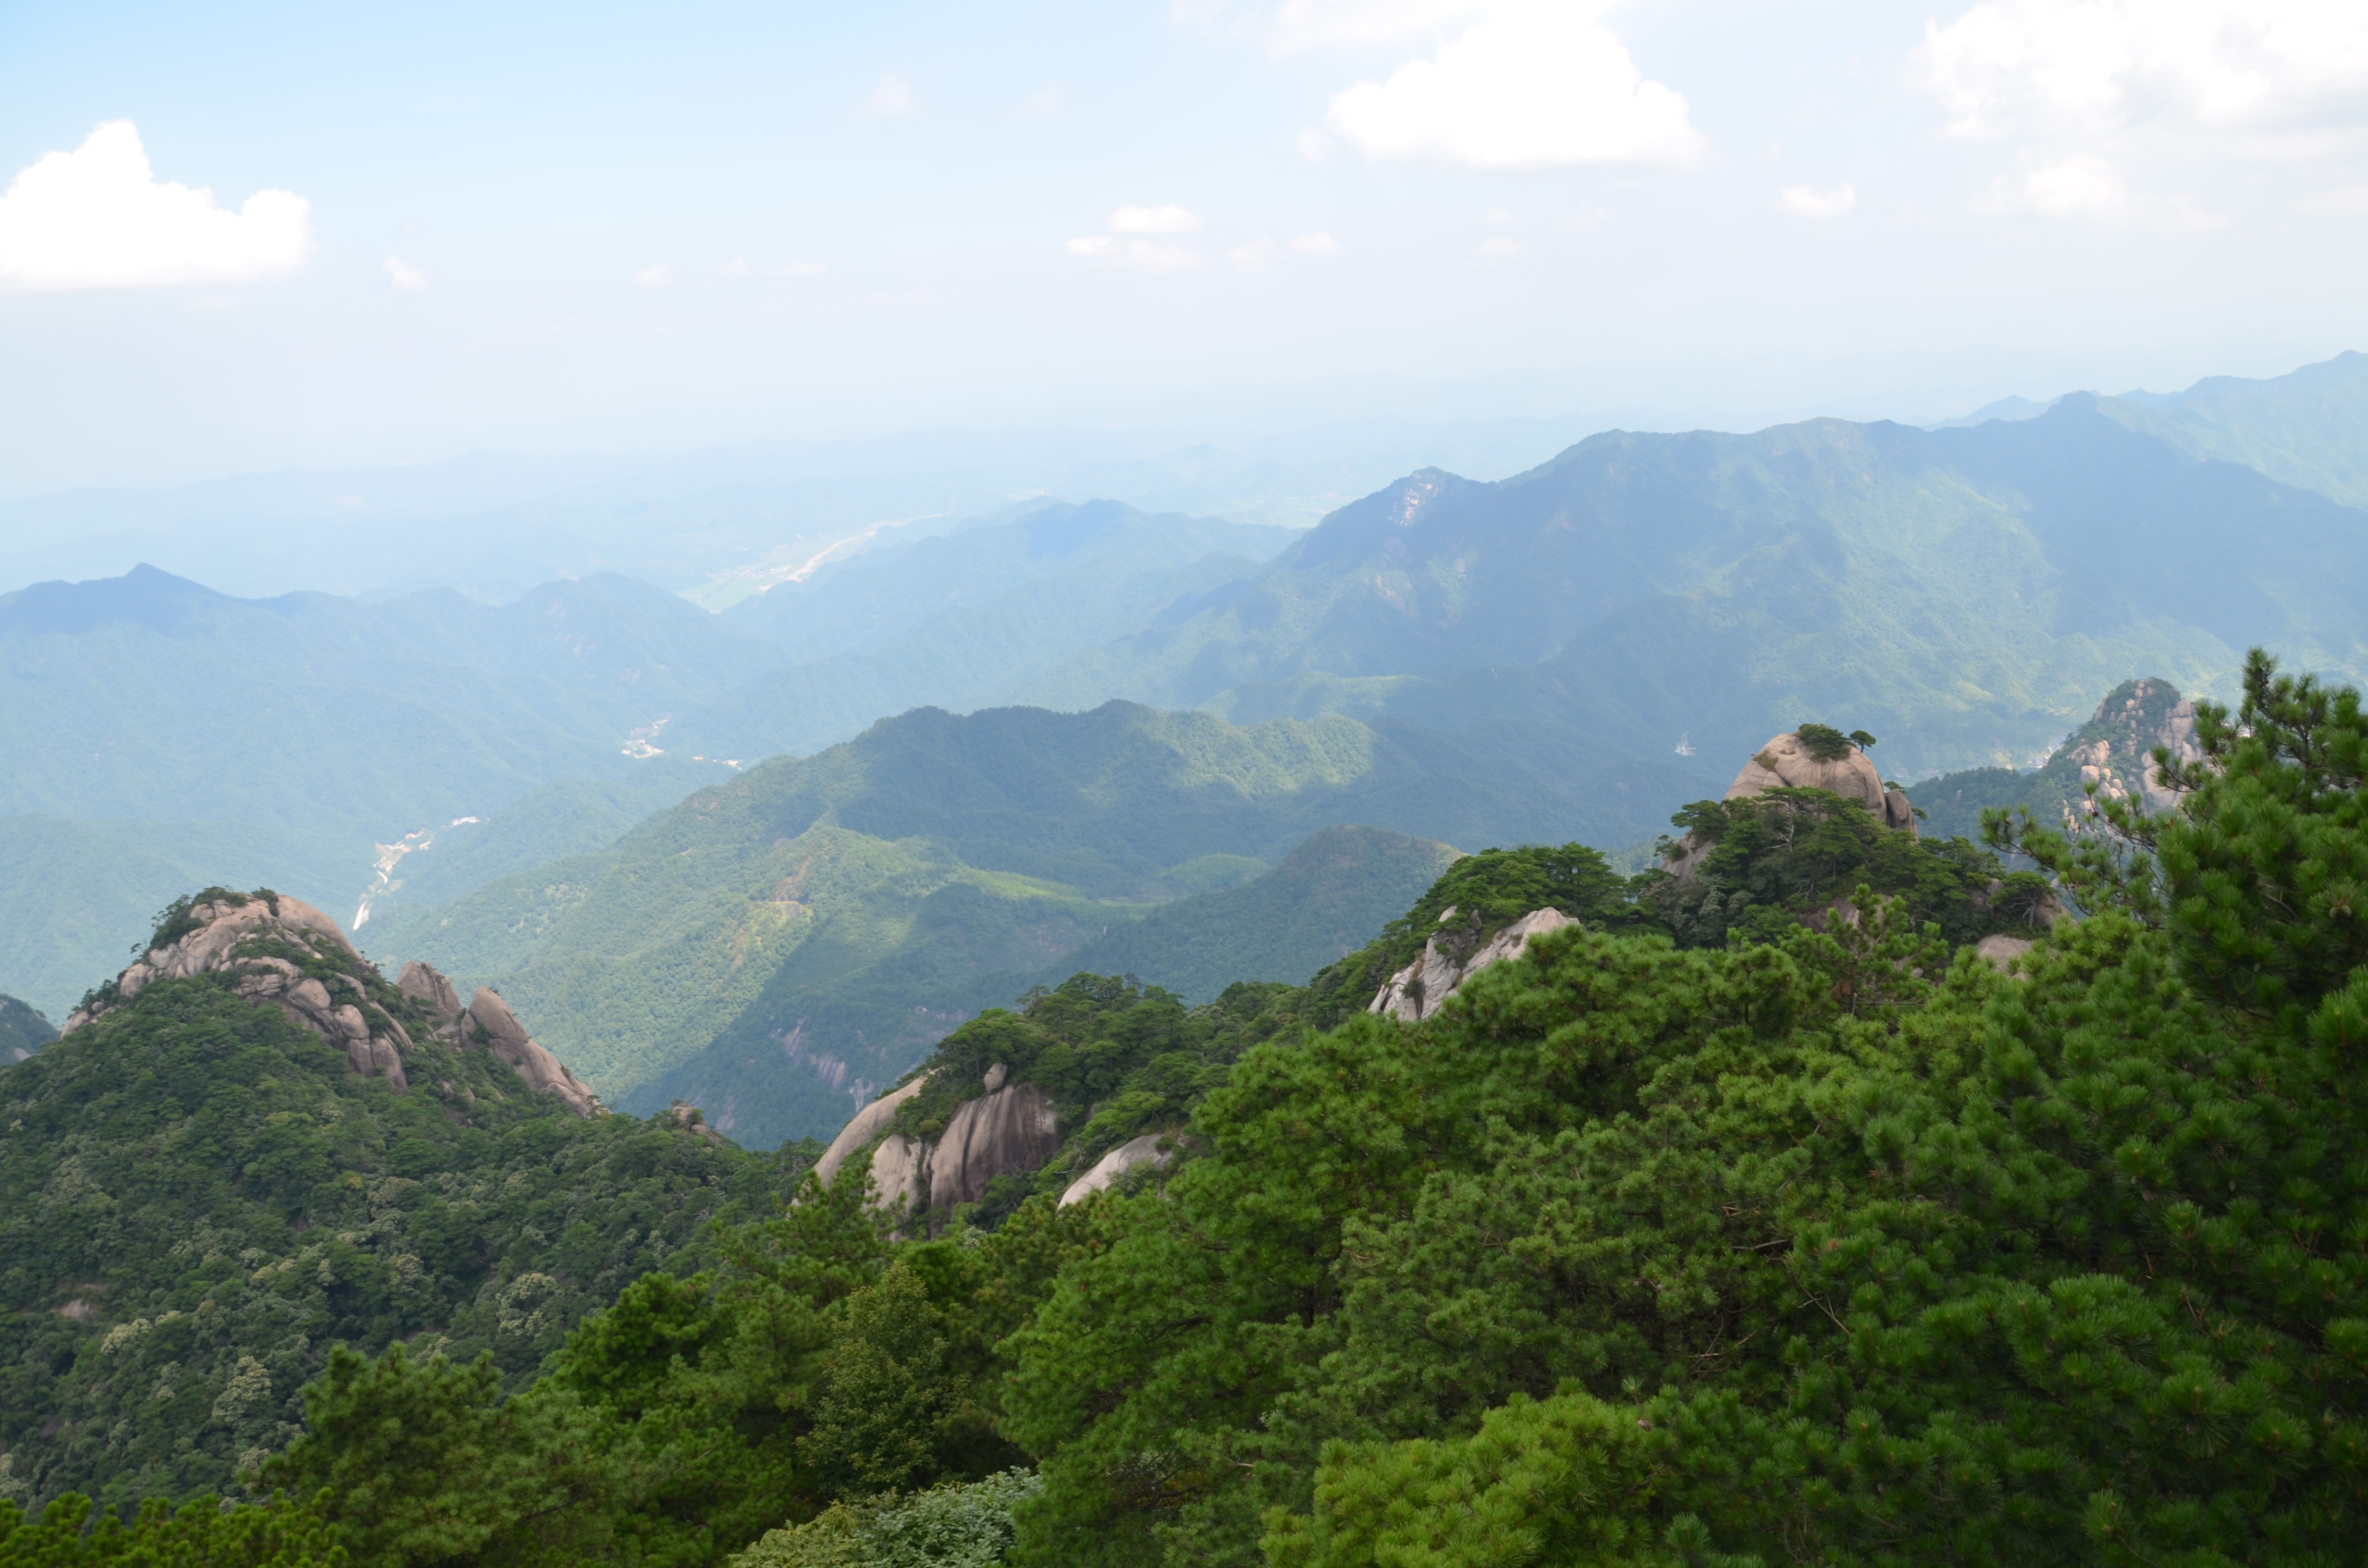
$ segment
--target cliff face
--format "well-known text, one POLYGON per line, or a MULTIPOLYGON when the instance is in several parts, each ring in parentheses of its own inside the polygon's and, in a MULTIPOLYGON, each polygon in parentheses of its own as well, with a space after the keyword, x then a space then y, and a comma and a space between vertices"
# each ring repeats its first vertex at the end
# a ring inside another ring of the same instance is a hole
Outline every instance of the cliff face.
MULTIPOLYGON (((166 921, 155 944, 70 1016, 62 1032, 70 1033, 126 1005, 152 983, 208 974, 233 976, 235 995, 280 1009, 291 1021, 344 1051, 354 1073, 385 1078, 402 1092, 410 1088, 405 1059, 416 1051, 412 1038, 388 1007, 401 1005, 333 919, 302 901, 263 892, 248 895, 210 889, 166 921)), ((464 1011, 449 979, 423 963, 405 964, 394 990, 427 1006, 438 1038, 458 1049, 484 1049, 512 1067, 530 1089, 559 1098, 582 1117, 600 1113, 598 1102, 574 1075, 531 1038, 496 994, 482 989, 464 1011)))
POLYGON ((2158 747, 2168 750, 2175 762, 2195 762, 2203 757, 2196 738, 2195 704, 2166 681, 2146 678, 2125 683, 2102 699, 2094 716, 2049 763, 2049 767, 2077 771, 2077 786, 2095 784, 2100 800, 2136 800, 2148 813, 2159 813, 2175 808, 2180 795, 2160 785, 2151 753, 2158 747))
POLYGON ((1007 1084, 1008 1070, 999 1064, 987 1070, 985 1094, 962 1101, 946 1119, 942 1131, 933 1137, 889 1131, 899 1108, 920 1094, 929 1083, 927 1074, 872 1102, 848 1121, 816 1165, 816 1176, 827 1185, 849 1160, 868 1148, 874 1202, 887 1208, 902 1202, 914 1211, 980 1201, 995 1176, 1034 1172, 1059 1148, 1057 1108, 1050 1096, 1033 1084, 1007 1084))
MULTIPOLYGON (((1556 909, 1543 908, 1526 915, 1481 941, 1477 924, 1452 926, 1428 939, 1420 958, 1395 974, 1369 1006, 1367 1011, 1414 1024, 1433 1016, 1467 978, 1497 961, 1520 957, 1531 937, 1577 923, 1556 909)), ((1452 908, 1442 917, 1443 925, 1459 913, 1452 908)))

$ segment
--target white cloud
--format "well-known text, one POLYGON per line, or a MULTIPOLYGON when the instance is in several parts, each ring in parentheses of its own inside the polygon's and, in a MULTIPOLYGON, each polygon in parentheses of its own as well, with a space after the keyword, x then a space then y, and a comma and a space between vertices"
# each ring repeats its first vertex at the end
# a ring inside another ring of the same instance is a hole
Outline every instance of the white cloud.
POLYGON ((1294 236, 1289 242, 1289 249, 1297 254, 1320 256, 1333 256, 1341 254, 1341 247, 1328 231, 1317 231, 1294 236))
POLYGON ((1066 105, 1066 90, 1062 85, 1053 84, 1040 90, 1022 101, 1018 111, 1020 117, 1030 119, 1046 118, 1058 112, 1066 105))
POLYGON ((1108 227, 1117 233, 1177 233, 1195 232, 1204 226, 1201 218, 1178 205, 1167 204, 1156 207, 1121 206, 1113 210, 1108 222, 1108 227))
POLYGON ((1498 235, 1483 242, 1478 247, 1476 254, 1485 260, 1498 261, 1516 258, 1526 253, 1520 243, 1508 236, 1498 235))
POLYGON ((751 269, 744 256, 718 265, 715 271, 718 276, 728 277, 747 277, 751 269))
POLYGON ((1287 0, 1269 13, 1263 5, 1244 6, 1235 0, 1176 0, 1170 10, 1177 20, 1247 35, 1280 54, 1323 46, 1360 47, 1388 43, 1431 32, 1443 25, 1467 18, 1485 9, 1485 0, 1287 0))
POLYGON ((2308 215, 2329 216, 2368 213, 2368 185, 2354 185, 2317 193, 2297 202, 2297 210, 2308 215))
POLYGON ((1709 143, 1691 124, 1686 99, 1661 83, 1645 81, 1619 39, 1595 20, 1600 5, 1550 0, 1497 0, 1483 19, 1438 49, 1435 58, 1409 61, 1382 84, 1361 83, 1333 97, 1325 130, 1372 160, 1425 158, 1481 168, 1512 169, 1611 164, 1686 166, 1698 161, 1709 143))
POLYGON ((122 119, 100 124, 74 153, 49 152, 19 172, 0 200, 0 289, 51 290, 245 282, 287 276, 302 267, 314 247, 309 201, 283 189, 254 193, 234 213, 218 206, 211 190, 155 180, 134 124, 122 119))
POLYGON ((1858 204, 1854 186, 1843 184, 1825 190, 1819 190, 1804 185, 1787 186, 1780 193, 1778 205, 1782 210, 1799 216, 1819 219, 1845 216, 1858 204))
POLYGON ((2118 170, 2102 158, 2080 156, 2035 166, 2016 176, 2001 176, 1974 203, 1976 210, 1995 214, 2023 210, 2052 218, 2085 220, 2117 226, 2185 232, 2222 227, 2227 220, 2196 209, 2185 195, 2169 199, 2131 193, 2118 170))
POLYGON ((1491 207, 1485 211, 1483 221, 1491 224, 1508 224, 1514 222, 1514 215, 1509 210, 1502 207, 1491 207))
POLYGON ((632 281, 638 286, 654 289, 670 287, 674 281, 674 276, 668 265, 661 263, 649 266, 634 272, 632 276, 632 281))
POLYGON ((1947 109, 1951 135, 1981 139, 2035 130, 2094 131, 2159 119, 2205 131, 2309 131, 2368 121, 2368 8, 2355 0, 1984 0, 1945 26, 1928 22, 1925 41, 1910 59, 1910 76, 1947 109))
POLYGON ((1225 259, 1237 272, 1254 273, 1269 271, 1281 250, 1270 239, 1261 237, 1227 250, 1225 259))
POLYGON ((1108 234, 1079 237, 1066 242, 1066 253, 1099 263, 1125 267, 1151 273, 1161 273, 1195 268, 1205 265, 1200 256, 1180 247, 1141 239, 1122 239, 1108 234))
POLYGON ((892 118, 908 116, 916 112, 918 106, 912 88, 901 76, 893 72, 883 73, 862 106, 862 112, 876 117, 892 118))
POLYGON ((826 270, 826 264, 817 261, 793 262, 787 270, 791 277, 802 277, 820 275, 826 270))
POLYGON ((429 287, 429 279, 424 272, 397 257, 387 257, 382 265, 393 288, 402 291, 424 291, 429 287))

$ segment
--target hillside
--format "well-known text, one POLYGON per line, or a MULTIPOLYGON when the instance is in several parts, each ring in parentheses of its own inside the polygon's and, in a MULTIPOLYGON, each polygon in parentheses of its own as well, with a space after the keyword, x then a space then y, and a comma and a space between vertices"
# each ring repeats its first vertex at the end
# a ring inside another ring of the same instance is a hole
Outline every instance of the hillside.
MULTIPOLYGON (((2100 689, 2146 667, 2193 691, 2226 692, 2248 642, 2275 642, 2303 665, 2351 676, 2368 670, 2368 612, 2339 587, 2368 573, 2368 534, 2359 509, 2137 428, 2093 397, 2075 394, 2034 419, 1933 431, 1824 419, 1745 436, 1600 434, 1526 472, 1488 485, 1424 471, 1337 512, 1267 567, 1186 619, 1108 642, 1022 690, 1025 699, 1070 706, 1108 691, 1162 706, 1210 705, 1238 717, 1338 711, 1450 729, 1492 721, 1554 722, 1632 755, 1736 748, 1808 716, 1841 717, 1885 736, 1887 763, 1907 776, 2020 756, 2062 733, 2100 689)), ((2358 423, 2331 418, 2328 442, 2368 451, 2358 423)))
POLYGON ((21 1061, 56 1038, 57 1030, 40 1012, 15 997, 0 995, 0 1064, 21 1061))
POLYGON ((2260 381, 2215 375, 2175 394, 2103 399, 2100 406, 2110 417, 2168 440, 2198 457, 2245 464, 2287 484, 2317 491, 2351 506, 2368 507, 2368 449, 2361 436, 2368 427, 2368 354, 2350 351, 2281 377, 2260 381))
POLYGON ((375 1353, 398 1338, 465 1358, 489 1349, 505 1376, 529 1378, 575 1322, 643 1272, 708 1256, 707 1221, 767 1211, 784 1168, 721 1142, 694 1122, 580 1115, 564 1096, 537 1088, 547 1057, 500 1029, 500 1003, 438 1001, 430 975, 400 991, 356 956, 331 921, 296 900, 214 890, 174 903, 143 959, 98 993, 64 1035, 0 1074, 0 1442, 36 1499, 77 1488, 110 1502, 217 1490, 298 1431, 301 1389, 343 1345, 375 1353))
POLYGON ((1087 943, 1061 960, 1072 971, 1133 975, 1196 1004, 1209 1002, 1235 982, 1278 982, 1296 986, 1362 947, 1426 892, 1459 853, 1446 845, 1372 827, 1342 826, 1324 829, 1295 848, 1272 869, 1241 886, 1182 898, 1087 943))
POLYGON ((2098 803, 2134 800, 2154 814, 2170 809, 2176 798, 2156 784, 2152 750, 2164 746, 2178 761, 2192 762, 2197 757, 2194 705, 2167 681, 2145 678, 2124 682, 2102 699, 2091 719, 2068 733, 2036 769, 1985 768, 1943 775, 1909 786, 1907 792, 1932 832, 1980 839, 1985 809, 2024 810, 2047 826, 2089 818, 2090 809, 2087 786, 2095 785, 2098 803))
POLYGON ((1588 838, 1626 844, 1651 836, 1676 803, 1710 787, 1710 774, 1607 756, 1550 729, 1460 737, 1334 718, 1237 728, 1212 717, 1112 704, 1082 715, 1000 709, 958 718, 930 710, 906 714, 809 759, 778 759, 686 801, 600 852, 500 880, 446 907, 366 930, 374 951, 422 952, 444 969, 520 999, 554 1048, 602 1094, 629 1110, 694 1097, 725 1130, 752 1145, 829 1131, 964 1017, 1015 998, 1104 931, 1138 918, 1235 859, 1272 864, 1317 830, 1347 821, 1457 845, 1588 838))

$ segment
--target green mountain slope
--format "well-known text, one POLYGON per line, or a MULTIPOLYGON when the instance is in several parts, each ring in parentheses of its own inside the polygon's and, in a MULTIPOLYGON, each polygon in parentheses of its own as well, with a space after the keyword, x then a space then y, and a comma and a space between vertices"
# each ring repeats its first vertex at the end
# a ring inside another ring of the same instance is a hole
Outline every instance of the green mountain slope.
POLYGON ((1634 842, 1655 834, 1678 802, 1715 788, 1705 771, 1611 756, 1548 725, 1453 735, 1334 718, 1237 728, 1212 716, 1110 704, 1085 714, 997 709, 960 718, 932 710, 908 713, 809 759, 779 759, 693 797, 602 851, 502 879, 442 909, 404 915, 364 931, 374 951, 419 955, 473 983, 492 983, 531 1012, 549 1044, 599 1092, 629 1109, 693 1096, 733 1135, 754 1144, 830 1130, 966 1016, 1010 1001, 1091 940, 1244 858, 1272 864, 1316 830, 1348 821, 1451 843, 1634 842))
POLYGON ((15 997, 0 995, 0 1064, 21 1061, 56 1038, 57 1030, 42 1013, 15 997))
POLYGON ((1211 1001, 1235 981, 1275 982, 1302 986, 1317 971, 1361 948, 1425 893, 1459 853, 1446 845, 1380 829, 1350 825, 1324 829, 1297 847, 1270 870, 1243 886, 1178 900, 1084 946, 1062 960, 1069 971, 1133 975, 1197 1004, 1211 1001))
POLYGON ((1804 718, 1842 716, 1884 736, 1891 766, 1912 774, 2023 755, 2067 728, 2100 687, 2150 667, 2194 691, 2224 690, 2249 642, 2274 642, 2309 665, 2351 675, 2368 669, 2368 612, 2348 585, 2368 578, 2368 529, 2362 512, 2227 461, 2205 461, 2075 395, 2037 419, 1936 431, 1823 420, 1743 436, 1603 434, 1494 485, 1427 471, 1336 513, 1263 571, 1178 624, 1156 626, 1076 658, 1027 689, 1028 699, 1071 703, 1098 689, 1162 705, 1217 704, 1236 712, 1333 709, 1451 728, 1486 718, 1556 722, 1638 754, 1748 748, 1804 718))
POLYGON ((2318 492, 2351 506, 2368 506, 2368 355, 2352 350, 2272 380, 2210 377, 2181 392, 2160 397, 2100 399, 2100 410, 2130 427, 2161 437, 2195 456, 2245 464, 2285 483, 2318 492))
MULTIPOLYGON (((302 1410, 297 1392, 340 1344, 375 1352, 399 1337, 466 1358, 490 1348, 507 1376, 529 1377, 575 1321, 649 1268, 695 1267, 708 1253, 707 1221, 768 1211, 785 1168, 676 1123, 576 1116, 483 1049, 445 1043, 426 1009, 328 939, 267 926, 232 951, 291 967, 405 1028, 408 1090, 354 1073, 347 1057, 269 1000, 245 1000, 227 970, 159 980, 0 1074, 0 1438, 37 1498, 76 1488, 113 1501, 227 1487, 236 1468, 287 1444, 302 1410)), ((159 939, 190 924, 177 912, 159 939)))
POLYGON ((2135 798, 2155 813, 2169 810, 2172 798, 2150 782, 2155 769, 2150 754, 2157 745, 2169 749, 2176 759, 2192 761, 2196 755, 2192 708, 2169 682, 2145 677, 2123 683, 2107 695, 2089 721, 2068 733, 2038 767, 2021 770, 2005 767, 1965 770, 1914 783, 1905 792, 1924 815, 1927 833, 1980 839, 1982 812, 1991 808, 2027 810, 2041 825, 2055 828, 2089 815, 2088 786, 2094 784, 2099 802, 2135 798))

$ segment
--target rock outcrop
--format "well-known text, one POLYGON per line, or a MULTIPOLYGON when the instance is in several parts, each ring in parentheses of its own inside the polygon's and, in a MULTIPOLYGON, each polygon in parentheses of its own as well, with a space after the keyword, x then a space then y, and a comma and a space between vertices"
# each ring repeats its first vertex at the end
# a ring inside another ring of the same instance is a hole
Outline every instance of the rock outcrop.
POLYGON ((2160 784, 2151 753, 2157 747, 2168 750, 2176 763, 2202 761, 2193 699, 2183 699, 2169 682, 2146 678, 2125 683, 2102 700, 2094 717, 2048 765, 2077 767, 2078 785, 2095 784, 2099 800, 2135 800, 2150 815, 2175 809, 2181 794, 2160 784))
MULTIPOLYGON (((1421 956, 1392 977, 1368 1006, 1368 1011, 1414 1024, 1432 1017, 1466 979, 1493 963, 1520 956, 1531 937, 1577 923, 1554 908, 1544 908, 1528 913, 1480 943, 1476 924, 1443 931, 1428 939, 1421 956)), ((1444 923, 1458 913, 1452 908, 1440 917, 1444 923)))
POLYGON ((601 1108, 586 1086, 531 1037, 495 991, 480 987, 468 1006, 461 1034, 463 1044, 482 1046, 510 1065, 531 1089, 556 1096, 581 1116, 599 1115, 601 1108))
POLYGON ((1853 744, 1843 756, 1828 758, 1816 756, 1796 732, 1776 735, 1745 765, 1724 795, 1729 801, 1750 798, 1778 787, 1817 789, 1861 803, 1889 828, 1916 835, 1914 811, 1902 791, 1887 790, 1869 757, 1853 744))
POLYGON ((1064 1190, 1057 1206, 1065 1208, 1110 1187, 1127 1173, 1144 1165, 1165 1165, 1173 1160, 1176 1151, 1174 1137, 1163 1134, 1146 1134, 1123 1143, 1105 1153, 1088 1171, 1064 1190))
POLYGON ((419 1021, 399 998, 409 998, 427 1014, 430 1037, 456 1049, 485 1049, 509 1065, 531 1090, 556 1097, 581 1115, 605 1114, 586 1086, 530 1036, 496 994, 482 989, 464 1009, 450 980, 424 962, 405 963, 395 983, 395 997, 333 918, 300 900, 281 895, 216 893, 192 904, 167 924, 171 937, 155 945, 66 1020, 68 1032, 104 1016, 158 982, 212 973, 232 974, 236 995, 278 1007, 298 1025, 342 1050, 355 1073, 384 1077, 399 1090, 409 1090, 406 1061, 418 1048, 391 1006, 419 1021))
POLYGON ((986 1093, 963 1101, 947 1116, 943 1131, 932 1140, 890 1131, 900 1108, 926 1087, 927 1075, 877 1099, 859 1111, 836 1137, 815 1166, 817 1178, 827 1186, 848 1162, 868 1148, 874 1202, 886 1207, 904 1201, 912 1211, 980 1201, 996 1176, 1033 1172, 1058 1150, 1057 1115, 1052 1097, 1033 1084, 1009 1084, 1008 1064, 996 1063, 984 1074, 986 1093))
POLYGON ((232 973, 238 996, 277 1006, 294 1022, 343 1051, 356 1073, 387 1077, 398 1089, 408 1089, 403 1056, 412 1044, 401 1023, 370 999, 365 985, 355 976, 366 964, 335 920, 302 901, 277 895, 223 895, 190 905, 176 936, 150 949, 86 1006, 70 1016, 62 1032, 70 1032, 129 1001, 152 983, 209 973, 232 973), (338 968, 326 981, 305 972, 313 960, 324 960, 338 968))
POLYGON ((937 1209, 982 1199, 994 1176, 1036 1171, 1058 1149, 1057 1121, 1053 1099, 1033 1084, 1014 1084, 962 1104, 949 1119, 944 1132, 928 1154, 929 1203, 937 1209))

